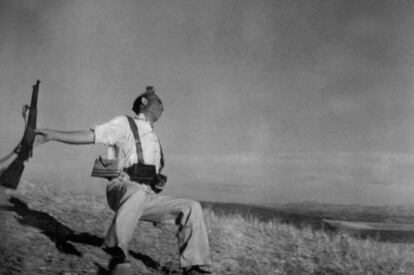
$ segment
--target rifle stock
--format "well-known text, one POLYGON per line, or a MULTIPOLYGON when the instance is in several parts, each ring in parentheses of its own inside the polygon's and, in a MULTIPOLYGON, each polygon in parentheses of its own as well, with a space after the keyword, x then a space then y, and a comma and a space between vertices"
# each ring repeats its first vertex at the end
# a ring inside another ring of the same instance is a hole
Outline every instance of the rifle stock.
POLYGON ((1 173, 0 178, 0 184, 4 186, 9 188, 16 189, 20 181, 24 168, 24 162, 28 160, 31 156, 32 158, 33 145, 35 138, 34 129, 36 129, 37 115, 37 101, 40 81, 38 79, 36 83, 33 87, 31 100, 31 104, 29 109, 29 113, 23 137, 20 143, 16 149, 17 156, 5 170, 1 173))

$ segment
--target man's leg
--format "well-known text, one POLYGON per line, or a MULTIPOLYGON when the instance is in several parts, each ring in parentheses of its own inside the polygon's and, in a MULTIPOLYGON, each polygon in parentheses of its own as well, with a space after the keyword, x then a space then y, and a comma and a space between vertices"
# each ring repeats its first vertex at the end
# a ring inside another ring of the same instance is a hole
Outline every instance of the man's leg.
POLYGON ((173 198, 168 196, 152 195, 148 195, 147 203, 145 204, 143 214, 142 212, 141 220, 149 221, 159 223, 164 223, 173 220, 179 227, 177 233, 180 257, 180 263, 182 268, 193 266, 198 266, 210 265, 211 263, 208 238, 202 210, 200 204, 194 200, 173 198))
POLYGON ((122 180, 115 180, 107 185, 107 200, 109 205, 115 212, 114 218, 105 238, 104 246, 107 251, 111 251, 119 261, 125 261, 128 256, 128 244, 132 238, 137 223, 142 214, 146 199, 146 187, 133 182, 122 180))

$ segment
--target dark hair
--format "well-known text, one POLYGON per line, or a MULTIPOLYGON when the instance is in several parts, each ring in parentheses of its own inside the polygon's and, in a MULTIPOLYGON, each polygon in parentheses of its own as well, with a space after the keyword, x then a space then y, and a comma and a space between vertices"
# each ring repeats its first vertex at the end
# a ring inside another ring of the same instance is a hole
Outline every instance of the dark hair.
POLYGON ((154 88, 151 86, 147 86, 146 88, 146 92, 145 92, 137 97, 134 102, 133 105, 132 109, 137 115, 141 112, 141 108, 142 102, 141 102, 143 97, 147 97, 148 95, 153 94, 155 93, 154 88))

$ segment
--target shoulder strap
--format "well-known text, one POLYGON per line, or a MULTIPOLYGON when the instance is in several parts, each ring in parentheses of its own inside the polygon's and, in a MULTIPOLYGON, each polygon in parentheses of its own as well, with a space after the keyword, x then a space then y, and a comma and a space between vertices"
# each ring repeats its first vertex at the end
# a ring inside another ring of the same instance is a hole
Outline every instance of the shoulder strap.
MULTIPOLYGON (((129 116, 127 116, 129 124, 134 136, 134 138, 136 142, 136 148, 138 159, 138 163, 143 164, 144 164, 144 160, 143 155, 141 141, 139 137, 139 134, 138 129, 135 122, 133 118, 129 116)), ((159 173, 164 168, 165 164, 162 147, 160 143, 159 142, 161 158, 160 161, 160 166, 159 173)))
POLYGON ((161 153, 160 160, 160 166, 159 173, 161 173, 161 170, 164 168, 165 164, 164 156, 161 144, 159 141, 160 151, 160 155, 161 153))
POLYGON ((143 164, 144 164, 144 160, 143 155, 141 141, 139 137, 139 134, 138 129, 135 122, 133 118, 129 116, 127 116, 130 127, 133 133, 136 144, 136 150, 138 158, 138 163, 143 164))

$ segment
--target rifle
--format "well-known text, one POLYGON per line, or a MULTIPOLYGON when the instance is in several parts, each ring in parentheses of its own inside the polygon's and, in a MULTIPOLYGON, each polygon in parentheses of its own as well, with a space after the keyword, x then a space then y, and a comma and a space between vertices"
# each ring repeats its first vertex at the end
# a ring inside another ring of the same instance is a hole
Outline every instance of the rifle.
POLYGON ((24 134, 22 139, 17 147, 13 151, 10 155, 2 159, 3 160, 9 158, 14 152, 17 156, 4 171, 0 174, 0 184, 8 188, 17 189, 20 179, 24 169, 24 162, 28 160, 31 156, 32 158, 33 145, 35 138, 34 128, 36 130, 37 112, 37 101, 40 81, 38 79, 33 87, 30 107, 26 105, 23 108, 23 115, 24 119, 28 109, 29 113, 26 123, 24 134))

